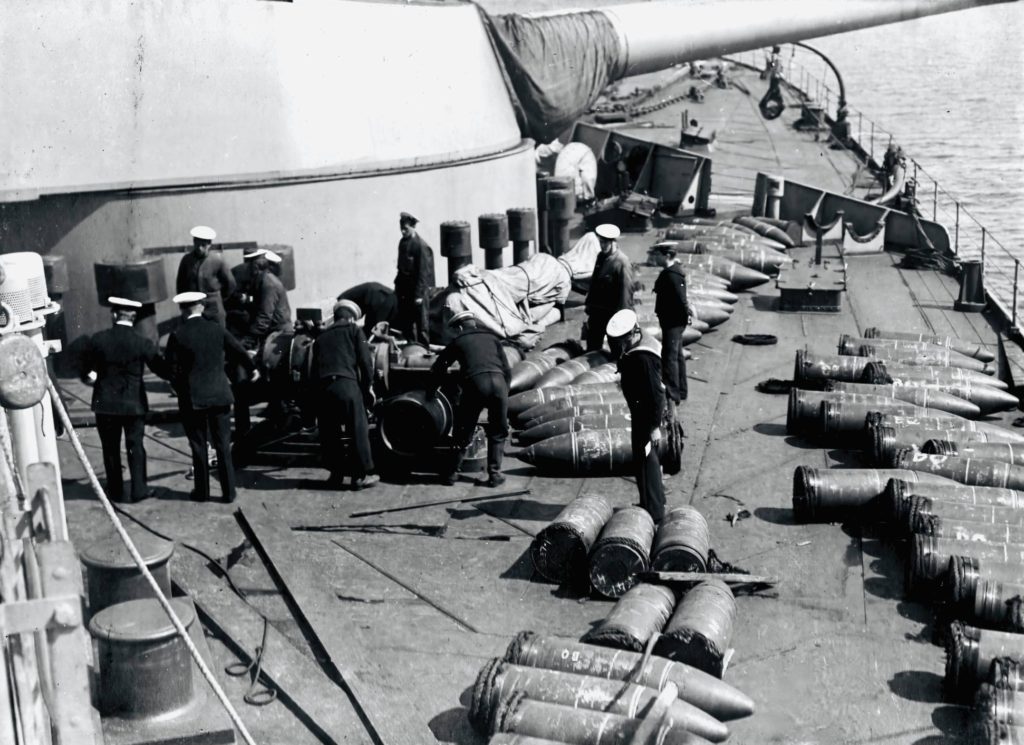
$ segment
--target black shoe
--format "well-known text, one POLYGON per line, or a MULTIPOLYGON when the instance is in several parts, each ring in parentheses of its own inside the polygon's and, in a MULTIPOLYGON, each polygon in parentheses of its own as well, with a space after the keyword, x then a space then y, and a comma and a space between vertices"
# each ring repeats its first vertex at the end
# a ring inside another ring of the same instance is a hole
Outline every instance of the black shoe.
POLYGON ((199 496, 195 490, 192 490, 189 495, 189 500, 196 502, 204 502, 207 500, 199 496))
POLYGON ((441 477, 441 484, 447 486, 454 486, 457 482, 458 478, 457 474, 449 474, 441 477))
POLYGON ((478 486, 483 486, 493 488, 503 485, 506 481, 506 479, 501 473, 493 473, 485 480, 481 480, 475 483, 478 486))

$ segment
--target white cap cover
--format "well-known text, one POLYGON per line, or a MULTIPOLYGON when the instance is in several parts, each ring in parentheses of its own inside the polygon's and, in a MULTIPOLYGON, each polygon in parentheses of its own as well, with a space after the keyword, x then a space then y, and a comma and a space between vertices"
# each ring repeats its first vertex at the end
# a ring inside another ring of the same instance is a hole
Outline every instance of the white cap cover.
POLYGON ((621 233, 620 229, 615 224, 602 224, 596 227, 594 232, 600 237, 609 240, 614 240, 619 238, 621 233))
POLYGON ((615 313, 609 321, 606 327, 606 333, 609 338, 619 338, 630 334, 637 326, 637 317, 635 312, 630 309, 624 309, 615 313))
POLYGON ((347 299, 342 299, 337 302, 334 307, 335 314, 342 308, 347 309, 353 313, 355 319, 361 318, 363 314, 361 309, 358 304, 351 300, 347 299))
POLYGON ((273 263, 278 264, 282 263, 283 259, 280 255, 275 252, 270 250, 265 250, 265 258, 269 261, 273 263))
POLYGON ((193 304, 205 301, 207 297, 206 293, 195 291, 191 291, 178 294, 173 297, 173 302, 180 305, 186 305, 193 304))
POLYGON ((142 308, 143 304, 137 301, 129 299, 113 296, 107 298, 108 303, 111 307, 115 307, 129 309, 137 309, 142 308))
POLYGON ((193 238, 210 241, 216 240, 216 231, 210 227, 206 226, 196 226, 191 229, 190 234, 193 238))

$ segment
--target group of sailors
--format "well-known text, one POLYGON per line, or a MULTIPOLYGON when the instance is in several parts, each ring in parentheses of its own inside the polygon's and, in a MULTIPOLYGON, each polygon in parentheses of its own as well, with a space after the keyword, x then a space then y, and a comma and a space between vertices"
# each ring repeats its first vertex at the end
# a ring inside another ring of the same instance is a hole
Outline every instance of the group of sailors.
MULTIPOLYGON (((125 502, 120 450, 123 435, 131 482, 127 502, 148 497, 143 436, 147 402, 143 378, 145 367, 172 384, 192 456, 193 500, 210 499, 209 475, 211 445, 224 501, 237 498, 231 451, 231 409, 235 404, 235 433, 242 434, 249 426, 246 388, 261 377, 256 359, 268 335, 293 325, 287 292, 278 275, 281 257, 255 246, 244 250, 244 264, 229 270, 219 252, 210 251, 217 233, 203 225, 192 230, 193 247, 179 263, 174 301, 181 309, 182 320, 170 335, 165 352, 132 328, 142 304, 127 298, 109 297, 113 326, 90 337, 81 354, 82 373, 94 377, 92 406, 102 446, 108 496, 125 502)), ((429 345, 429 310, 434 281, 433 250, 416 231, 417 218, 402 212, 394 293, 378 283, 365 283, 341 294, 333 309, 333 321, 319 333, 312 346, 311 371, 323 463, 329 471, 328 487, 342 488, 349 477, 353 489, 367 488, 377 481, 369 437, 368 410, 373 409, 372 361, 364 326, 387 321, 402 331, 407 340, 429 345)), ((585 306, 587 316, 582 335, 589 351, 604 348, 605 338, 620 371, 621 387, 631 413, 632 445, 641 504, 659 521, 666 507, 658 453, 666 408, 687 398, 685 366, 680 338, 689 317, 684 274, 671 258, 655 284, 655 311, 661 326, 662 344, 644 334, 633 309, 635 285, 630 263, 618 247, 619 229, 607 223, 594 229, 600 245, 585 306)), ((452 456, 441 470, 441 483, 455 484, 482 411, 487 410, 487 477, 477 483, 493 488, 503 484, 502 459, 508 432, 509 364, 498 336, 480 325, 470 311, 462 311, 449 320, 455 339, 439 353, 432 367, 434 387, 439 387, 449 367, 458 362, 461 393, 454 420, 452 456)))

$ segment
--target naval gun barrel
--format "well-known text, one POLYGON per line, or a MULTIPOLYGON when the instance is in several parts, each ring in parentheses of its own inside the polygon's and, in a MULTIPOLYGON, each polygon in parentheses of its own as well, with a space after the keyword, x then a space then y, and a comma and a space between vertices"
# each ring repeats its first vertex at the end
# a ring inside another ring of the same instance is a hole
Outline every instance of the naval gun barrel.
POLYGON ((611 73, 612 80, 668 68, 676 64, 871 27, 890 24, 994 3, 1002 0, 860 0, 854 4, 844 0, 735 0, 703 4, 668 2, 632 3, 598 10, 610 23, 618 39, 618 59, 611 73))

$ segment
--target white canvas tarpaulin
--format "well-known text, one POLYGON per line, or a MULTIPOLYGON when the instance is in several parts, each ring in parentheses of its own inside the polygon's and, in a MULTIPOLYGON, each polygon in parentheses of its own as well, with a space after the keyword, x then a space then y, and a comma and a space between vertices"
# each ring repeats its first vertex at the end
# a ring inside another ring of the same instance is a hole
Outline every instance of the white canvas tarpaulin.
POLYGON ((562 255, 559 260, 570 267, 573 280, 589 280, 592 276, 597 257, 600 250, 600 244, 597 235, 593 232, 588 232, 579 239, 570 250, 562 255))

